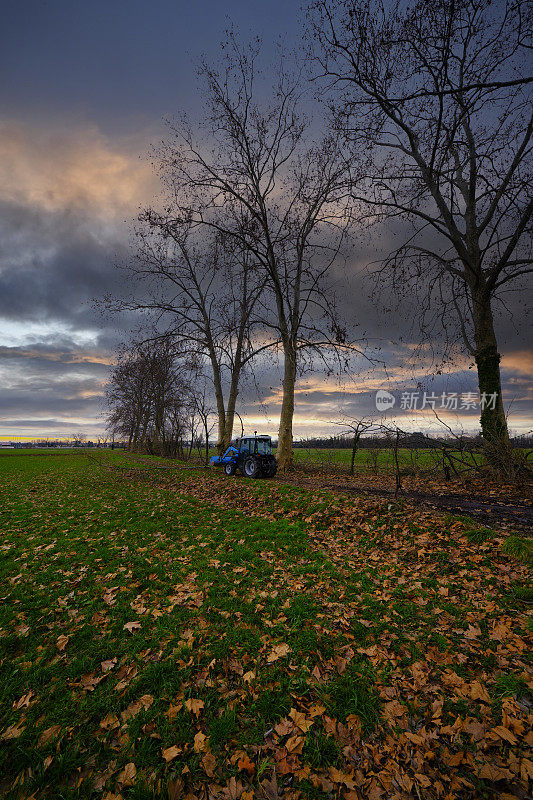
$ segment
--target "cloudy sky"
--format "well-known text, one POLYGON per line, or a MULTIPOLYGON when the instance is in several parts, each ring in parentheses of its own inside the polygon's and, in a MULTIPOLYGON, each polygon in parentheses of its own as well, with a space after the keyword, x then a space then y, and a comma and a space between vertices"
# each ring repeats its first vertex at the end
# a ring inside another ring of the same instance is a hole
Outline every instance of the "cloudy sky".
MULTIPOLYGON (((86 2, 67 0, 28 0, 5 5, 0 30, 0 297, 0 436, 64 436, 79 430, 93 437, 104 429, 102 393, 116 346, 128 335, 134 321, 125 317, 101 318, 92 300, 121 288, 115 264, 128 258, 132 224, 138 210, 161 192, 151 164, 150 148, 165 136, 164 118, 200 111, 194 63, 203 55, 215 59, 226 28, 235 21, 243 34, 261 33, 268 47, 280 37, 295 46, 300 35, 300 0, 229 0, 225 3, 208 0, 198 4, 176 0, 111 0, 86 2)), ((332 420, 376 413, 374 399, 378 388, 393 392, 398 410, 402 391, 429 393, 476 391, 475 375, 467 359, 458 356, 442 375, 432 375, 431 358, 412 357, 420 338, 410 329, 407 311, 380 316, 367 297, 364 265, 375 258, 376 248, 367 243, 355 248, 342 276, 345 313, 365 331, 379 360, 370 370, 365 359, 355 359, 349 373, 339 380, 317 373, 304 375, 299 381, 295 433, 299 436, 332 430, 332 420)), ((507 311, 498 320, 506 398, 512 431, 524 432, 531 430, 533 353, 527 328, 507 311)), ((280 394, 278 369, 262 369, 243 388, 241 412, 249 425, 276 433, 280 394)), ((403 424, 415 430, 435 426, 431 409, 419 413, 403 412, 403 424)), ((452 425, 474 429, 479 411, 460 408, 447 418, 452 425)))

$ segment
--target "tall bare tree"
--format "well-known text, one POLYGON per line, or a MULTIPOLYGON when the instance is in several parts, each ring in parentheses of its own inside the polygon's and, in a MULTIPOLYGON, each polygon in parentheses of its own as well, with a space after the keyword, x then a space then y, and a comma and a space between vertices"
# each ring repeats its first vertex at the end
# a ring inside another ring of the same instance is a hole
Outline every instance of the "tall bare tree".
POLYGON ((295 385, 302 352, 341 345, 344 334, 335 322, 331 301, 324 289, 326 275, 338 253, 348 220, 345 201, 344 170, 334 138, 322 140, 317 146, 310 146, 310 126, 299 111, 301 99, 297 82, 280 68, 277 83, 266 99, 258 75, 259 46, 240 48, 234 36, 229 36, 220 70, 204 65, 200 72, 206 83, 207 112, 199 135, 194 134, 187 124, 173 124, 174 138, 162 152, 163 170, 174 190, 177 216, 192 220, 193 225, 212 227, 227 238, 233 238, 261 268, 267 280, 272 299, 262 296, 263 324, 280 338, 283 354, 283 390, 277 456, 282 469, 292 464, 292 439, 295 385))
POLYGON ((258 270, 249 252, 233 239, 229 241, 211 229, 193 229, 191 221, 176 217, 174 205, 171 199, 165 210, 159 211, 149 208, 141 214, 137 232, 138 246, 134 257, 124 268, 134 285, 130 299, 110 300, 108 305, 117 309, 150 312, 155 332, 153 338, 165 341, 174 339, 191 353, 206 359, 210 367, 218 417, 218 449, 227 447, 231 439, 236 405, 242 374, 251 360, 273 344, 272 340, 254 336, 259 324, 255 308, 265 284, 265 278, 258 270))
POLYGON ((458 313, 458 328, 476 363, 482 404, 481 427, 489 456, 495 464, 509 461, 509 439, 502 398, 499 355, 494 319, 494 305, 502 293, 521 285, 520 279, 532 271, 531 246, 531 137, 533 132, 527 63, 530 52, 525 35, 532 30, 526 19, 526 4, 513 0, 421 0, 388 4, 375 0, 316 0, 311 16, 320 71, 330 85, 336 127, 351 150, 370 152, 365 190, 355 189, 353 197, 381 218, 401 218, 413 225, 404 244, 388 258, 381 273, 382 287, 391 276, 394 288, 424 286, 433 311, 441 303, 440 314, 458 313))

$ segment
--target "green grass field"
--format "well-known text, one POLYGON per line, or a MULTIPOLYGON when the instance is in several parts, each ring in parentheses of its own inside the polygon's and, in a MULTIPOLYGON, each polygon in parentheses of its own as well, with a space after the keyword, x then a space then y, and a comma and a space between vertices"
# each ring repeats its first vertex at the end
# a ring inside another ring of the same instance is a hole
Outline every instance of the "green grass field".
POLYGON ((0 458, 1 585, 0 628, 0 796, 7 798, 227 798, 327 798, 494 797, 496 791, 523 791, 533 766, 526 756, 532 683, 528 670, 531 592, 527 567, 501 552, 501 539, 487 529, 457 519, 405 512, 401 504, 351 499, 266 481, 254 482, 199 470, 154 470, 117 452, 103 452, 101 465, 81 452, 28 453, 9 451, 0 458))
MULTIPOLYGON (((296 463, 303 466, 307 465, 312 467, 335 468, 345 471, 350 468, 351 460, 351 449, 337 448, 295 448, 294 455, 296 463)), ((441 469, 442 458, 439 451, 427 449, 414 449, 400 448, 398 454, 398 461, 402 470, 423 471, 434 468, 441 469)), ((391 472, 396 468, 393 449, 381 449, 373 451, 366 449, 361 449, 356 452, 355 467, 358 472, 391 472)), ((60 455, 66 452, 81 452, 75 448, 56 450, 33 448, 18 450, 0 450, 0 457, 11 454, 60 455)), ((95 449, 81 450, 88 453, 97 458, 102 452, 111 452, 106 450, 95 449)), ((203 459, 203 451, 199 457, 197 449, 192 453, 195 459, 203 459)), ((210 449, 210 455, 216 455, 216 449, 210 449)))
MULTIPOLYGON (((296 448, 294 452, 297 463, 308 463, 327 466, 331 465, 347 469, 351 466, 351 449, 312 449, 296 448)), ((394 453, 392 449, 381 449, 374 451, 366 449, 361 449, 356 452, 355 463, 356 469, 369 471, 375 468, 379 470, 391 470, 395 469, 394 453)), ((401 447, 398 452, 398 460, 401 468, 411 467, 423 470, 439 465, 441 460, 439 453, 429 449, 411 450, 401 447)))

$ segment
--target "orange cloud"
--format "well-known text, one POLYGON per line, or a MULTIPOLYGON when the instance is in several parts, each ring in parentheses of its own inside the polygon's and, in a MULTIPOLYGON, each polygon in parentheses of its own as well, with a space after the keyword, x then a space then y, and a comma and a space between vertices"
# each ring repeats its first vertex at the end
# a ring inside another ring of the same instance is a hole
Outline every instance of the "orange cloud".
POLYGON ((150 164, 139 159, 138 151, 147 151, 147 145, 139 143, 137 152, 128 152, 111 143, 93 126, 56 130, 43 130, 12 122, 0 124, 0 198, 52 212, 74 209, 86 210, 90 215, 113 221, 134 215, 139 205, 150 201, 156 189, 157 181, 150 164))
POLYGON ((533 374, 533 351, 524 350, 506 354, 502 358, 502 367, 505 369, 511 369, 532 376, 533 374))

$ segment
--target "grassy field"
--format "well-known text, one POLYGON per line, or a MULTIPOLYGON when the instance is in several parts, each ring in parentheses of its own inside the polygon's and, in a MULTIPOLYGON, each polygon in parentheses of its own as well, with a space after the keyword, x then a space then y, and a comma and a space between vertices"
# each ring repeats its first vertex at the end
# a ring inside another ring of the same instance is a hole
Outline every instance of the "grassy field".
MULTIPOLYGON (((295 448, 294 455, 297 464, 314 468, 349 470, 351 462, 351 450, 342 448, 321 449, 317 448, 295 448)), ((408 470, 413 473, 424 471, 434 468, 441 469, 442 457, 438 451, 427 449, 414 449, 400 448, 398 454, 399 465, 403 471, 408 470)), ((357 472, 367 473, 372 472, 392 472, 396 468, 393 449, 381 449, 372 451, 368 449, 357 450, 354 464, 357 472)), ((22 448, 18 450, 0 450, 0 457, 11 454, 55 455, 67 452, 80 452, 76 448, 55 450, 46 448, 22 448)), ((93 457, 110 451, 95 448, 81 451, 90 453, 93 457)), ((192 452, 194 459, 202 461, 204 456, 203 451, 200 456, 197 450, 192 452)), ((216 449, 210 449, 210 455, 217 455, 216 449)))
MULTIPOLYGON (((347 469, 350 467, 352 452, 348 449, 313 449, 295 448, 295 460, 300 463, 307 462, 327 466, 331 465, 347 469)), ((374 468, 391 470, 395 469, 394 453, 392 449, 381 449, 373 451, 366 449, 356 451, 355 464, 356 470, 373 470, 374 468)), ((441 461, 439 453, 434 450, 425 449, 413 450, 401 447, 398 452, 398 461, 402 468, 410 467, 423 470, 439 465, 441 461)))
POLYGON ((12 451, 0 457, 1 584, 0 627, 1 672, 0 795, 6 798, 224 798, 228 800, 320 798, 523 798, 533 769, 526 750, 531 745, 530 578, 528 568, 501 552, 502 539, 489 530, 464 521, 406 509, 400 504, 344 497, 265 481, 254 482, 205 471, 149 468, 115 452, 103 452, 101 465, 81 452, 29 454, 12 451))

